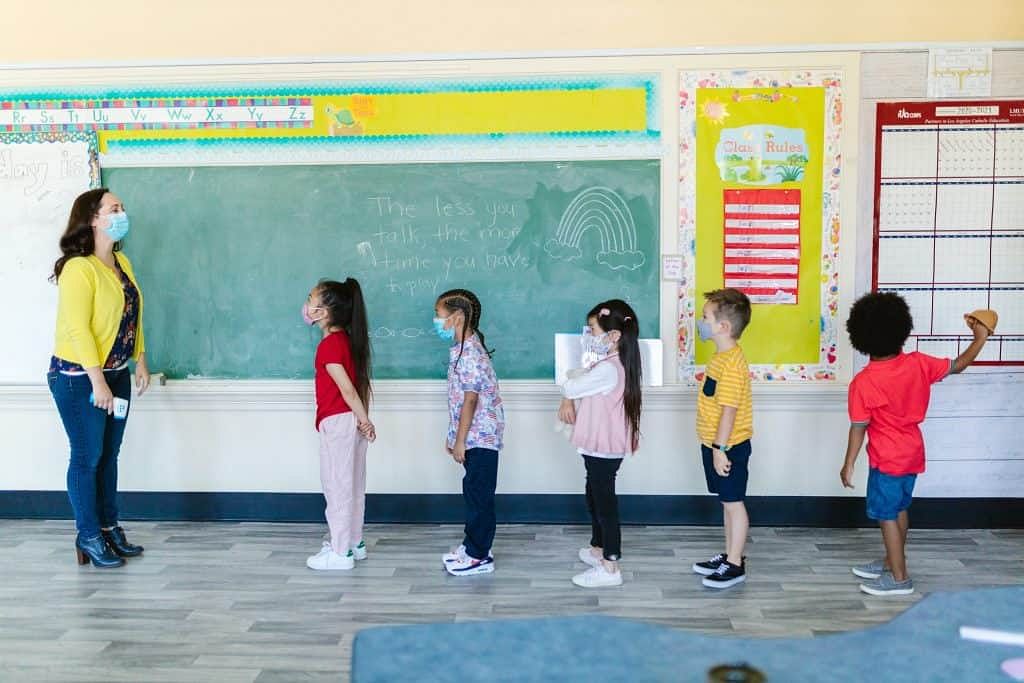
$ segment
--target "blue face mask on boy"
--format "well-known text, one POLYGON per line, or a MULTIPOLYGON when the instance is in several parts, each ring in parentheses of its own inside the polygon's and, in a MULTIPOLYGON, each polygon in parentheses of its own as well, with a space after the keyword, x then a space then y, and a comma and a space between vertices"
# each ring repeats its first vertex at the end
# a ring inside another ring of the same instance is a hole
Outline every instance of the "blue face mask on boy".
POLYGON ((435 332, 442 340, 451 341, 454 339, 455 333, 454 327, 446 329, 445 324, 448 320, 448 318, 435 318, 433 320, 433 324, 435 332))
POLYGON ((128 235, 130 228, 130 223, 127 214, 123 212, 113 213, 108 215, 109 221, 108 226, 104 229, 108 236, 115 242, 120 241, 128 235))

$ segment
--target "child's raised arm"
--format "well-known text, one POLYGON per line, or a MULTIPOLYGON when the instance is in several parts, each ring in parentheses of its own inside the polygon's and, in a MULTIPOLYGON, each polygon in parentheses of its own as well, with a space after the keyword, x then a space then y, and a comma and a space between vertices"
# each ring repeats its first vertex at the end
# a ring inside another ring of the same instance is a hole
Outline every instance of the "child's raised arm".
POLYGON ((954 361, 950 370, 950 374, 957 374, 963 372, 976 359, 991 333, 985 325, 975 318, 971 316, 967 316, 966 320, 968 325, 971 329, 974 336, 972 343, 954 361))

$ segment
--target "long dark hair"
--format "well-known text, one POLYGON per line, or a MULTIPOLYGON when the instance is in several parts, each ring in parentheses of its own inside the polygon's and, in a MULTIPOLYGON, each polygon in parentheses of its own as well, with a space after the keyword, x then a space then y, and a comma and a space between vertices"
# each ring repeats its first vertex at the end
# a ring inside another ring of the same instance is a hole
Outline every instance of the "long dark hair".
POLYGON ((620 332, 617 351, 625 372, 625 382, 623 402, 626 418, 630 428, 632 451, 638 450, 640 435, 640 421, 642 406, 642 366, 639 345, 639 327, 636 313, 625 301, 614 299, 597 304, 587 315, 587 320, 596 319, 598 326, 605 332, 616 330, 620 332))
POLYGON ((449 290, 438 296, 437 303, 451 313, 458 311, 463 312, 463 319, 461 333, 460 353, 455 362, 456 366, 462 355, 466 339, 470 334, 475 333, 488 356, 493 356, 494 350, 487 348, 483 332, 479 328, 482 311, 481 303, 476 295, 470 291, 462 288, 449 290))
POLYGON ((365 304, 360 285, 354 278, 348 278, 343 282, 322 279, 317 286, 321 304, 327 312, 328 327, 341 327, 348 335, 356 375, 352 380, 359 396, 367 409, 372 392, 371 385, 371 346, 365 304))
MULTIPOLYGON (((73 257, 93 255, 95 248, 95 244, 92 225, 93 220, 99 211, 103 197, 109 193, 109 189, 101 187, 84 192, 77 197, 72 206, 66 228, 60 239, 59 245, 62 254, 55 262, 53 272, 49 278, 50 282, 57 282, 66 262, 73 257)), ((114 245, 114 251, 120 250, 121 246, 119 242, 114 245)))

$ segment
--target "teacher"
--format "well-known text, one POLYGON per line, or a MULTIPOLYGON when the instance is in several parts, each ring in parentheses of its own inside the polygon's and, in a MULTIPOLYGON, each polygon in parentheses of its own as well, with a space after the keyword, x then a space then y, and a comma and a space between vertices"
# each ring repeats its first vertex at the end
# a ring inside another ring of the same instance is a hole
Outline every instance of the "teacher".
POLYGON ((121 200, 103 187, 80 194, 72 206, 66 230, 60 240, 61 257, 56 260, 51 281, 57 282, 59 293, 54 354, 46 377, 70 443, 67 489, 77 525, 76 552, 79 565, 91 562, 98 568, 123 566, 125 557, 139 556, 144 548, 129 543, 118 523, 117 492, 117 461, 131 402, 130 360, 135 359, 135 380, 140 397, 149 386, 150 376, 145 359, 142 314, 143 300, 128 259, 119 249, 130 228, 129 221, 121 200))

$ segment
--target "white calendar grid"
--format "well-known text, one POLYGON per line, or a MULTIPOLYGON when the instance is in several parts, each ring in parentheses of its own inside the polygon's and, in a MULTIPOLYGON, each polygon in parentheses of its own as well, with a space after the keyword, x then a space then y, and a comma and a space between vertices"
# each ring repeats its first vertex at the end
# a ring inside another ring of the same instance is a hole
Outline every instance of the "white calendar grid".
MULTIPOLYGON (((977 360, 992 364, 1024 364, 1024 123, 947 123, 885 122, 880 104, 877 147, 875 273, 875 289, 900 293, 909 303, 915 324, 907 348, 942 356, 955 356, 972 341, 962 315, 978 308, 993 308, 1000 315, 998 329, 977 360)), ((897 118, 910 117, 905 107, 897 118)))

